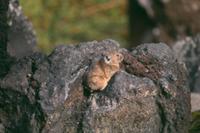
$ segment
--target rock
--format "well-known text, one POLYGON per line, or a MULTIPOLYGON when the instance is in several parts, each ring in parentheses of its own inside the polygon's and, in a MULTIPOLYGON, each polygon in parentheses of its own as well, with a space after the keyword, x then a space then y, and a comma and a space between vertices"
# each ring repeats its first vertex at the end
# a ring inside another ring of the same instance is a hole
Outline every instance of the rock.
POLYGON ((31 75, 34 71, 34 64, 35 62, 39 62, 41 61, 43 56, 39 54, 36 54, 26 58, 20 60, 14 64, 7 75, 1 80, 0 81, 0 114, 0 121, 2 122, 4 129, 5 127, 5 132, 39 132, 44 121, 44 115, 38 102, 39 101, 38 96, 38 90, 37 81, 35 84, 35 82, 31 77, 31 75))
POLYGON ((199 96, 200 88, 200 45, 200 35, 197 35, 193 37, 188 37, 185 39, 177 41, 173 47, 174 52, 178 58, 179 60, 179 61, 183 63, 187 69, 188 73, 187 78, 189 82, 189 87, 191 90, 191 102, 192 112, 200 110, 199 99, 200 101, 200 94, 199 96))
POLYGON ((192 112, 199 111, 200 109, 200 102, 199 104, 200 98, 200 94, 198 93, 191 93, 191 108, 192 106, 191 110, 192 112))
POLYGON ((179 60, 185 64, 189 74, 188 77, 190 88, 192 92, 200 92, 200 35, 196 35, 196 36, 192 38, 193 37, 188 37, 185 39, 179 41, 174 44, 173 49, 175 53, 179 60))
POLYGON ((27 18, 23 13, 20 5, 18 0, 10 0, 9 7, 8 15, 9 17, 9 27, 10 25, 8 32, 8 41, 7 50, 10 55, 17 58, 21 58, 25 56, 31 55, 35 50, 36 52, 36 42, 37 44, 36 34, 31 23, 32 22, 29 22, 27 18))
POLYGON ((79 45, 63 46, 59 46, 48 56, 37 53, 19 60, 11 69, 9 73, 0 81, 0 116, 0 123, 7 133, 15 131, 22 132, 41 132, 45 133, 80 132, 136 132, 140 133, 151 132, 157 133, 164 132, 171 132, 182 133, 187 132, 190 119, 190 95, 186 80, 185 69, 175 59, 173 53, 166 44, 144 44, 129 52, 127 50, 119 48, 119 44, 112 40, 104 40, 100 42, 95 41, 91 42, 81 43, 79 45), (125 57, 123 64, 123 69, 115 74, 104 91, 100 92, 90 93, 85 83, 84 78, 85 73, 92 60, 105 51, 110 51, 113 50, 122 50, 125 57), (143 71, 139 71, 141 67, 143 71))

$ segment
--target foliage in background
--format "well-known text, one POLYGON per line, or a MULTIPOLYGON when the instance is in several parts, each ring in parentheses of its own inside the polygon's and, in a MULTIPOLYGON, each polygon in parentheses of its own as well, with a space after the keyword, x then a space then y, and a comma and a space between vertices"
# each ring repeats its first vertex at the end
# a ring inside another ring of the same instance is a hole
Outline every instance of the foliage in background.
POLYGON ((197 112, 193 112, 192 115, 192 119, 189 133, 199 133, 200 131, 200 111, 195 111, 197 112))
POLYGON ((20 0, 22 6, 25 14, 30 20, 32 22, 37 34, 38 40, 38 45, 41 50, 45 52, 50 52, 53 47, 58 44, 66 44, 82 42, 82 41, 101 40, 107 38, 111 38, 117 40, 122 44, 126 44, 127 36, 127 27, 126 4, 126 0, 67 0, 69 1, 63 0, 28 0, 30 1, 24 0, 20 0))

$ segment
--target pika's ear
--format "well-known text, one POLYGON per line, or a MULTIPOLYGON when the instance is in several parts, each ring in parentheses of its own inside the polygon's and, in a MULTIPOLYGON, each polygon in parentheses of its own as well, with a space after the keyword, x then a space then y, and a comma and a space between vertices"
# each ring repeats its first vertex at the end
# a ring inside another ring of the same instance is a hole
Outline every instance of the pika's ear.
POLYGON ((117 55, 120 62, 122 62, 124 58, 124 56, 120 53, 117 54, 117 55))

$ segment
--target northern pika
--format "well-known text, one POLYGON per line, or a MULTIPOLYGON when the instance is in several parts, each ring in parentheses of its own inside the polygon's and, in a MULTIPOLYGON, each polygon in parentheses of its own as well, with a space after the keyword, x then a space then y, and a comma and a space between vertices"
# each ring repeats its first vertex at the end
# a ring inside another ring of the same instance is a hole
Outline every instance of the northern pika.
POLYGON ((93 62, 90 67, 87 76, 87 83, 91 90, 92 91, 103 90, 107 85, 107 84, 113 75, 118 71, 119 71, 120 67, 120 63, 121 63, 123 59, 123 55, 120 52, 114 51, 111 52, 103 53, 99 60, 93 62))

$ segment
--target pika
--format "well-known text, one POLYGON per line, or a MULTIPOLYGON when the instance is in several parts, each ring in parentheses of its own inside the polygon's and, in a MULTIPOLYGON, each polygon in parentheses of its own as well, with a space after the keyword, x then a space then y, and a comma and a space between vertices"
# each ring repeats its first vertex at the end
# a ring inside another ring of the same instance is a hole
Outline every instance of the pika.
POLYGON ((120 70, 120 64, 122 61, 124 57, 123 56, 120 52, 116 51, 111 51, 113 52, 107 52, 101 55, 101 57, 97 60, 92 63, 89 68, 87 75, 87 83, 91 91, 99 91, 104 90, 112 76, 118 71, 120 70))

